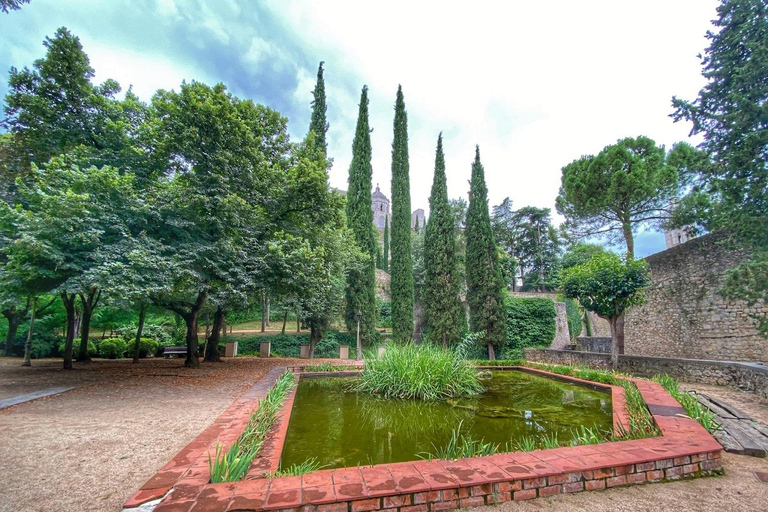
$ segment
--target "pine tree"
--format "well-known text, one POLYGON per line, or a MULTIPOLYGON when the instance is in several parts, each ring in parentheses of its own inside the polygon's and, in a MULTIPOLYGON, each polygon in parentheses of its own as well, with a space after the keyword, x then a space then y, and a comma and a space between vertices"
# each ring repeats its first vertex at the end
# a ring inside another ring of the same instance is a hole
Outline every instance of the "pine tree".
POLYGON ((497 249, 490 221, 488 199, 483 167, 480 161, 479 147, 478 145, 472 171, 466 227, 466 271, 467 291, 470 313, 470 327, 472 331, 482 333, 484 341, 487 345, 490 359, 495 359, 495 349, 502 346, 506 337, 505 316, 502 291, 504 285, 499 268, 497 249))
POLYGON ((349 171, 347 201, 347 222, 357 244, 366 257, 360 266, 350 269, 347 280, 345 318, 347 327, 350 332, 355 332, 357 325, 356 313, 361 311, 360 326, 361 339, 366 343, 373 341, 376 323, 375 292, 375 273, 376 237, 374 233, 373 216, 371 199, 372 173, 371 159, 372 155, 368 114, 368 89, 365 85, 362 91, 355 137, 352 149, 353 154, 349 171))
POLYGON ((410 200, 407 116, 401 87, 399 85, 396 98, 394 125, 394 137, 392 147, 392 221, 391 246, 392 250, 391 265, 391 310, 393 337, 394 342, 405 342, 412 339, 414 324, 413 318, 414 302, 414 288, 410 225, 410 200))
POLYGON ((389 272, 389 240, 390 236, 389 231, 389 224, 388 217, 385 217, 384 238, 383 245, 382 268, 384 271, 389 272))
POLYGON ((318 68, 316 85, 313 94, 314 99, 311 104, 312 108, 312 112, 309 130, 315 132, 316 141, 316 145, 322 148, 327 155, 327 148, 326 135, 329 125, 326 118, 327 107, 326 103, 325 88, 323 74, 323 66, 324 62, 321 61, 318 68))
POLYGON ((442 135, 440 133, 437 144, 434 177, 429 201, 430 215, 425 230, 424 257, 425 263, 424 310, 430 339, 441 342, 444 347, 459 339, 462 323, 457 270, 457 257, 454 218, 448 199, 444 157, 442 143, 442 135))

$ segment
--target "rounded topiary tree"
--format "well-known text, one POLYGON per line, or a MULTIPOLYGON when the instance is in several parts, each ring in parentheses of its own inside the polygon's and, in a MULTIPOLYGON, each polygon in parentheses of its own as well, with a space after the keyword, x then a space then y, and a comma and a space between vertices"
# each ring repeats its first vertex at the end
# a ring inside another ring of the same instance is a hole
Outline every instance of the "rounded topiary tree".
POLYGON ((618 366, 618 355, 624 353, 624 343, 623 330, 616 327, 631 307, 644 303, 643 289, 651 283, 647 263, 643 260, 624 259, 613 253, 598 253, 584 263, 563 270, 560 275, 562 291, 568 297, 577 299, 583 308, 596 314, 610 323, 612 342, 611 360, 614 367, 618 366))

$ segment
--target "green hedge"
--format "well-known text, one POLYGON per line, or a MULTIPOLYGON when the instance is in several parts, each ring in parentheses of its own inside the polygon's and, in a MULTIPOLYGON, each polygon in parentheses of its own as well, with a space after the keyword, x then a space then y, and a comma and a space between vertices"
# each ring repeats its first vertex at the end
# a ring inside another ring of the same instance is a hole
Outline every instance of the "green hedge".
MULTIPOLYGON (((307 334, 282 334, 270 336, 255 336, 238 338, 238 355, 249 355, 258 354, 261 341, 271 341, 271 354, 276 357, 285 357, 298 358, 300 354, 300 344, 309 344, 311 335, 307 334)), ((351 354, 356 344, 355 337, 350 334, 331 330, 327 332, 321 341, 316 345, 314 357, 319 358, 339 358, 339 345, 349 345, 351 354)))
POLYGON ((556 331, 556 312, 553 300, 544 298, 526 298, 508 297, 505 302, 507 317, 507 337, 504 352, 508 354, 515 352, 522 353, 523 348, 538 346, 548 346, 554 338, 556 331))
POLYGON ((583 321, 582 319, 583 313, 577 301, 573 299, 567 298, 561 295, 558 295, 558 300, 564 302, 566 307, 566 313, 570 336, 571 340, 580 335, 583 325, 583 321))

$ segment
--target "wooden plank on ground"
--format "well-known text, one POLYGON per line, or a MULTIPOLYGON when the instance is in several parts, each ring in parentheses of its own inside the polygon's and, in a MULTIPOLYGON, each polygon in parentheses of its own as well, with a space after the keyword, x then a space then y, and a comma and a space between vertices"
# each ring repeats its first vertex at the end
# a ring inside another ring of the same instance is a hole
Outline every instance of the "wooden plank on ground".
POLYGON ((706 395, 697 393, 697 398, 700 403, 706 407, 716 415, 720 418, 735 419, 736 417, 727 410, 723 408, 712 402, 710 398, 706 395))
POLYGON ((714 436, 727 452, 732 453, 743 455, 744 453, 744 449, 726 430, 722 429, 714 433, 714 436))
POLYGON ((706 398, 715 405, 729 412, 733 416, 739 419, 751 420, 752 418, 739 410, 732 405, 724 402, 718 399, 702 394, 706 398))
POLYGON ((754 429, 745 422, 729 419, 722 419, 721 425, 737 442, 743 446, 745 454, 760 457, 764 457, 768 456, 768 440, 759 432, 754 429))

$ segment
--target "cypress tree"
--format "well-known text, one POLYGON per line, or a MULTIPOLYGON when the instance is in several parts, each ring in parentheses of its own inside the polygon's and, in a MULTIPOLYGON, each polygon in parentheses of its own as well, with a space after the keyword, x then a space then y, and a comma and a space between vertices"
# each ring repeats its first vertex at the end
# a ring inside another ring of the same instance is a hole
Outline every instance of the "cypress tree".
POLYGON ((384 271, 389 272, 389 237, 390 239, 389 230, 389 226, 388 217, 385 217, 384 238, 383 245, 382 268, 384 271))
POLYGON ((412 339, 414 327, 413 315, 414 305, 414 285, 411 247, 410 218, 411 213, 410 200, 407 118, 401 86, 398 86, 394 122, 394 137, 392 145, 392 180, 391 281, 391 309, 393 341, 398 342, 405 342, 412 339))
POLYGON ((324 62, 321 61, 318 68, 316 85, 313 94, 314 99, 311 104, 312 108, 312 113, 310 123, 309 130, 315 132, 315 142, 316 146, 322 148, 323 152, 327 155, 327 148, 326 135, 329 125, 326 118, 327 109, 323 73, 323 66, 324 62))
POLYGON ((347 222, 357 244, 366 257, 359 267, 353 267, 349 272, 347 278, 345 320, 349 332, 355 332, 357 324, 356 312, 361 311, 360 328, 361 338, 366 344, 373 341, 376 323, 375 292, 375 262, 377 241, 374 232, 372 204, 371 200, 372 172, 371 159, 372 155, 368 114, 368 106, 367 85, 362 91, 355 137, 352 149, 353 154, 349 171, 347 201, 347 222))
POLYGON ((430 215, 425 230, 424 255, 425 263, 424 312, 430 339, 440 342, 445 347, 451 342, 458 341, 461 332, 462 320, 457 269, 457 256, 455 232, 455 222, 448 198, 445 165, 442 143, 442 135, 440 133, 437 144, 434 177, 429 201, 430 215))
POLYGON ((506 337, 505 315, 502 292, 504 285, 499 268, 496 244, 491 226, 486 186, 483 167, 480 161, 479 146, 476 146, 476 154, 472 170, 466 226, 466 271, 467 291, 470 313, 470 327, 473 332, 483 333, 483 340, 487 345, 490 359, 495 359, 495 349, 502 346, 506 337))
POLYGON ((418 216, 417 216, 414 223, 414 231, 418 234, 420 230, 419 220, 418 216))

